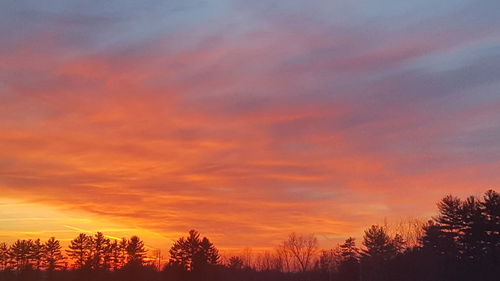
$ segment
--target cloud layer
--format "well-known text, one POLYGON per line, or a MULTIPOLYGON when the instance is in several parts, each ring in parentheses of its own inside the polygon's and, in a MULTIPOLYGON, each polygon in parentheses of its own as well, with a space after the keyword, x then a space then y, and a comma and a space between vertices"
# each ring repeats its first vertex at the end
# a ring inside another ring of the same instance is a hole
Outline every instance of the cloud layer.
POLYGON ((103 7, 63 1, 46 6, 8 1, 1 6, 0 81, 0 197, 7 201, 0 208, 6 219, 12 218, 12 204, 30 204, 33 214, 50 207, 60 215, 58 228, 49 224, 30 230, 16 217, 17 223, 3 224, 2 236, 8 239, 23 231, 58 230, 74 216, 93 218, 116 227, 125 226, 169 237, 195 227, 213 238, 222 248, 271 247, 291 231, 317 233, 325 246, 348 235, 359 235, 362 229, 387 217, 428 216, 434 212, 434 202, 447 193, 476 194, 500 184, 500 35, 499 4, 495 1, 462 1, 428 7, 425 1, 403 4, 399 1, 386 1, 374 8, 367 0, 354 5, 348 1, 315 1, 306 6, 302 1, 287 1, 287 6, 260 1, 258 5, 243 1, 160 1, 144 7, 134 2, 111 2, 103 7))

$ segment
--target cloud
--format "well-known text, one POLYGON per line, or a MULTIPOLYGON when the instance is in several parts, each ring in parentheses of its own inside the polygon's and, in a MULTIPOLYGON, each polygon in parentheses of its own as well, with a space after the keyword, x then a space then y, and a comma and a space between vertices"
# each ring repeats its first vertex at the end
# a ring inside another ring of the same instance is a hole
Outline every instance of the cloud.
MULTIPOLYGON (((162 21, 148 32, 149 17, 159 19, 160 12, 120 10, 115 14, 86 8, 80 12, 71 6, 56 6, 42 12, 40 7, 15 7, 18 11, 39 15, 23 27, 23 34, 5 44, 16 45, 16 49, 0 47, 0 122, 0 186, 2 197, 32 205, 25 218, 33 217, 38 208, 52 208, 61 224, 84 229, 136 229, 158 242, 196 227, 223 247, 271 247, 290 232, 317 232, 326 247, 333 242, 326 238, 359 235, 363 228, 386 217, 427 216, 434 211, 434 202, 447 193, 462 195, 475 194, 498 184, 499 123, 498 74, 498 33, 491 29, 486 32, 461 31, 452 20, 465 11, 440 7, 437 17, 431 12, 390 27, 383 17, 377 21, 371 14, 357 15, 355 22, 324 19, 325 14, 314 8, 306 9, 308 17, 292 22, 302 5, 297 2, 288 7, 231 5, 221 2, 216 5, 169 7, 174 19, 162 21), (71 220, 72 214, 101 221, 77 226, 71 220), (248 24, 227 28, 237 21, 248 24), (374 25, 359 25, 372 18, 374 25), (265 20, 256 12, 266 10, 265 20), (186 15, 201 15, 190 21, 186 15), (417 25, 419 18, 430 19, 417 25)), ((387 11, 387 18, 402 16, 409 7, 397 6, 387 11)), ((10 227, 15 231, 48 233, 50 229, 28 229, 24 224, 10 227)), ((480 11, 474 10, 469 17, 475 18, 480 11)), ((65 239, 74 233, 61 232, 65 239)), ((468 26, 473 31, 483 25, 468 26)), ((108 235, 123 235, 123 230, 108 235)), ((10 25, 19 24, 10 17, 10 25)))

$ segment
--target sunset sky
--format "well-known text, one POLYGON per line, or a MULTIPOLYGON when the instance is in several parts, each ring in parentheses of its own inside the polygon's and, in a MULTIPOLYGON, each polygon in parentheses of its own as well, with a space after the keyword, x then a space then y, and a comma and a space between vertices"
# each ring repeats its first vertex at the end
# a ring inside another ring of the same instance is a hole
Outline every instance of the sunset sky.
POLYGON ((112 237, 140 235, 149 247, 167 249, 173 241, 194 227, 223 249, 271 248, 292 232, 315 233, 324 249, 349 236, 359 237, 369 225, 407 217, 428 218, 436 212, 435 203, 447 193, 464 196, 500 187, 500 2, 496 0, 400 1, 307 0, 267 1, 180 0, 166 1, 24 1, 4 0, 0 4, 0 241, 54 236, 66 242, 81 232, 101 231, 112 237))

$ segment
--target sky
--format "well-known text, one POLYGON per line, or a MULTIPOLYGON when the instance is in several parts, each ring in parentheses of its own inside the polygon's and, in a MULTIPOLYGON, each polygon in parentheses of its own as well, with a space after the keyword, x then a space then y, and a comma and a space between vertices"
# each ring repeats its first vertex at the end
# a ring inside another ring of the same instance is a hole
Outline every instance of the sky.
POLYGON ((324 249, 349 236, 359 237, 369 225, 404 218, 429 218, 436 213, 436 201, 450 193, 458 196, 477 195, 500 185, 500 1, 494 0, 401 1, 393 0, 225 1, 221 0, 121 1, 0 1, 0 241, 55 236, 66 242, 81 232, 90 233, 101 231, 113 238, 138 234, 150 248, 168 249, 173 241, 194 228, 210 238, 220 249, 272 248, 290 233, 314 233, 324 249))

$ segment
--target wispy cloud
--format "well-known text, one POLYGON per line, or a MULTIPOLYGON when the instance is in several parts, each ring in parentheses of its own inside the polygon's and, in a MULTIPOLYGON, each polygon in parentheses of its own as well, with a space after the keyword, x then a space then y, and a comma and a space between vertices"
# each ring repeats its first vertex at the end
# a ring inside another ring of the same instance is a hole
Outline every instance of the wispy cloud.
MULTIPOLYGON (((491 13, 497 2, 488 0, 483 8, 471 1, 456 1, 456 5, 444 4, 431 11, 417 3, 405 5, 392 0, 374 10, 370 3, 354 4, 349 1, 315 1, 315 6, 292 0, 286 6, 238 1, 198 5, 193 1, 175 1, 169 5, 157 3, 154 10, 129 1, 118 9, 79 8, 73 4, 43 5, 3 4, 0 52, 0 196, 35 206, 47 206, 61 216, 57 222, 67 230, 84 231, 70 222, 73 213, 112 222, 113 227, 105 227, 113 237, 120 237, 129 226, 161 242, 195 227, 215 239, 222 247, 271 246, 292 231, 314 231, 324 238, 359 234, 366 225, 395 216, 426 216, 434 210, 434 202, 446 193, 476 193, 499 184, 500 100, 498 96, 500 69, 500 21, 491 13), (35 15, 21 24, 14 15, 22 13, 35 15), (15 37, 8 36, 17 25, 21 31, 15 37)), ((41 232, 49 229, 17 224, 8 231, 41 232)))

